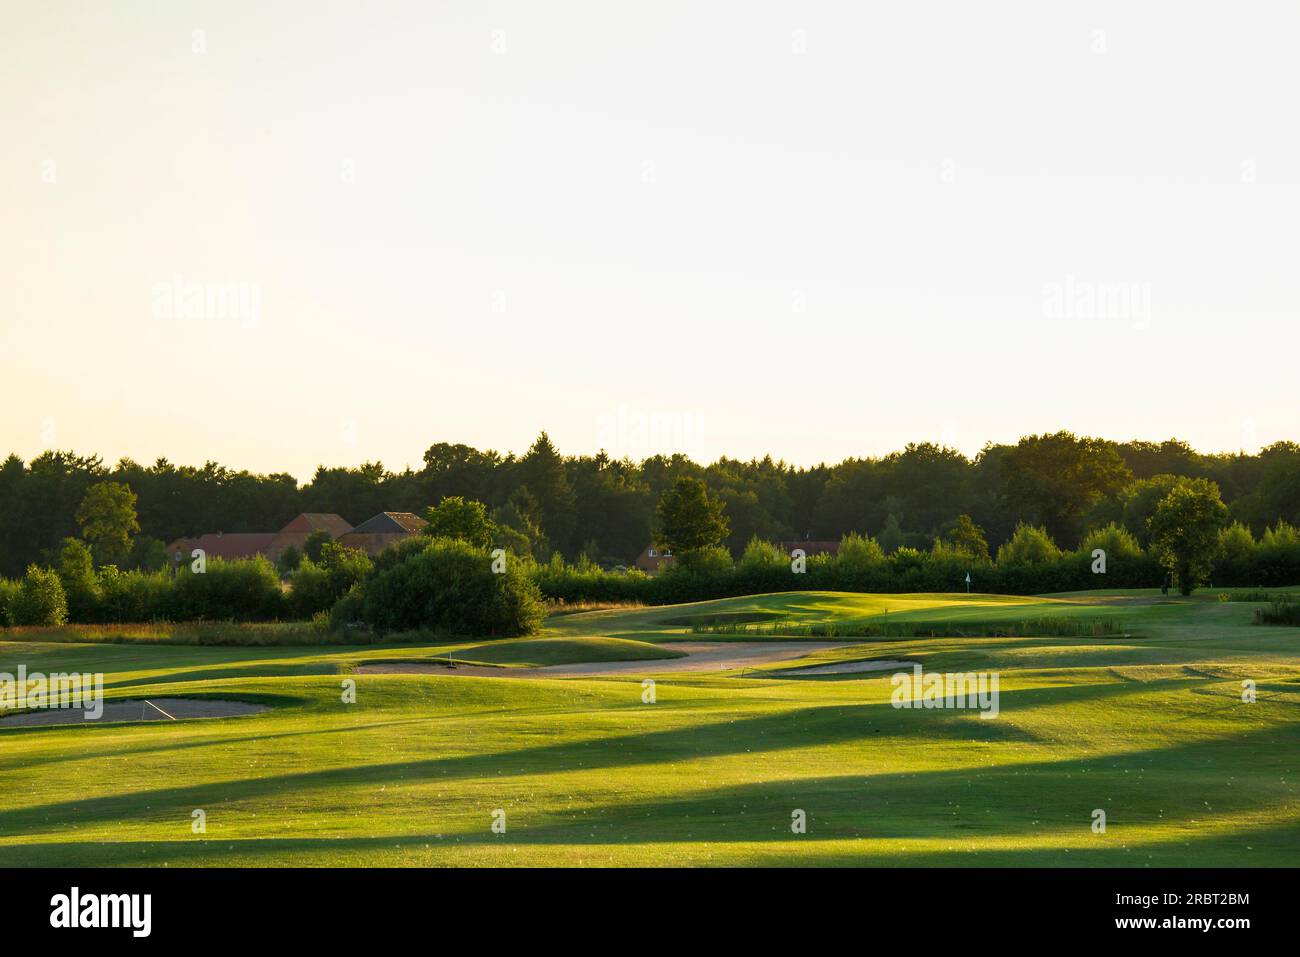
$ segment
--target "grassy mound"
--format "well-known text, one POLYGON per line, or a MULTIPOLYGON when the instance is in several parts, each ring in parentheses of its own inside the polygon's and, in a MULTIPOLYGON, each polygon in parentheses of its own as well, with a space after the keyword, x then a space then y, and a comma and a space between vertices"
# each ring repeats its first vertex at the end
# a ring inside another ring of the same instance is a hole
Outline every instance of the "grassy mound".
POLYGON ((950 595, 850 595, 807 591, 651 609, 605 609, 550 618, 543 638, 374 647, 290 647, 0 642, 0 671, 100 671, 112 696, 147 698, 279 696, 286 704, 248 719, 14 729, 0 750, 0 866, 519 866, 855 865, 860 866, 1294 866, 1300 841, 1300 626, 1256 627, 1251 603, 1113 594, 1103 600, 950 595), (619 677, 499 680, 472 676, 343 674, 354 663, 396 654, 510 665, 567 663, 608 654, 647 660, 674 652, 670 642, 702 639, 663 617, 769 613, 802 626, 838 626, 886 614, 890 620, 956 627, 1059 618, 1078 621, 1122 618, 1142 641, 1085 634, 864 638, 818 651, 812 666, 880 658, 919 662, 927 672, 998 672, 1001 704, 995 721, 970 712, 894 708, 888 672, 805 680, 695 672, 658 679, 650 701, 639 672, 619 677), (209 808, 208 835, 189 832, 192 809, 209 808), (506 813, 508 838, 491 831, 493 808, 506 813), (792 810, 807 812, 807 834, 791 834, 792 810), (1091 830, 1096 808, 1107 812, 1106 833, 1091 830), (341 700, 346 680, 355 681, 355 700, 341 700), (1258 693, 1242 701, 1247 679, 1258 693))

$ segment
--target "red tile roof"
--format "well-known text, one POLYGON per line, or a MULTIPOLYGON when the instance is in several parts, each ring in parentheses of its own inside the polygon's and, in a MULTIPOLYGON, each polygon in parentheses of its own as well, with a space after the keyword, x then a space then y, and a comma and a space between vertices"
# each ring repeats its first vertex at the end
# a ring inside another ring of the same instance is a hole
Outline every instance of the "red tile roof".
POLYGON ((320 530, 328 531, 332 538, 336 538, 350 531, 352 527, 346 520, 336 513, 301 513, 279 530, 283 533, 309 533, 320 530))
POLYGON ((248 558, 260 554, 266 554, 270 549, 273 541, 276 537, 274 533, 213 533, 200 536, 195 547, 203 549, 207 558, 219 557, 225 559, 248 558))

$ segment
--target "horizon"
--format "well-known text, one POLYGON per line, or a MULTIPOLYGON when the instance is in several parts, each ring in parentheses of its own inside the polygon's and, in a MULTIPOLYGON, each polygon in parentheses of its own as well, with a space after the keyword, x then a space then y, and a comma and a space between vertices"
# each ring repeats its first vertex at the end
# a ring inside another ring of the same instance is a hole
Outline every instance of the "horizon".
MULTIPOLYGON (((442 439, 425 445, 426 450, 438 444, 463 445, 480 452, 494 452, 504 459, 521 459, 540 435, 547 435, 558 453, 565 459, 593 458, 604 451, 612 461, 628 460, 637 466, 657 456, 668 458, 681 453, 698 466, 708 467, 723 459, 748 463, 770 458, 772 462, 798 471, 824 467, 833 467, 848 460, 880 460, 905 451, 908 445, 929 445, 959 453, 973 464, 982 452, 990 448, 1015 446, 1018 441, 1038 435, 1048 435, 1070 430, 1026 434, 1008 442, 987 441, 973 454, 962 449, 923 439, 878 453, 851 454, 837 459, 825 458, 810 462, 797 462, 772 453, 744 456, 726 454, 705 458, 674 451, 650 452, 641 456, 616 456, 604 448, 581 452, 568 450, 547 430, 543 429, 522 449, 507 450, 442 439)), ((266 476, 279 474, 292 476, 300 487, 309 485, 319 469, 357 469, 366 465, 381 465, 388 474, 400 474, 408 469, 417 474, 425 467, 422 452, 419 459, 396 467, 378 458, 367 458, 354 463, 319 463, 305 476, 282 469, 256 469, 214 458, 200 462, 183 461, 166 454, 149 458, 125 455, 111 457, 95 451, 51 447, 43 449, 32 456, 24 456, 15 449, 5 455, 17 455, 27 467, 34 458, 47 454, 71 454, 83 457, 98 456, 106 469, 112 471, 125 459, 145 468, 152 468, 161 457, 176 468, 200 468, 210 462, 237 473, 266 476)), ((1293 443, 1292 439, 1282 439, 1251 451, 1243 450, 1209 450, 1198 448, 1176 435, 1154 440, 1141 438, 1116 439, 1085 433, 1072 433, 1081 439, 1097 439, 1118 446, 1148 444, 1159 447, 1168 443, 1182 444, 1196 455, 1206 457, 1256 457, 1273 445, 1293 443)))

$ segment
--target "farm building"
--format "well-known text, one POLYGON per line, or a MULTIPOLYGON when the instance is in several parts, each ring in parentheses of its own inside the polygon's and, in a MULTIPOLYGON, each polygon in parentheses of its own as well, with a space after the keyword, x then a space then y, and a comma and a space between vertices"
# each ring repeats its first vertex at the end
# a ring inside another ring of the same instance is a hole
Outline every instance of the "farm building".
POLYGON ((361 549, 373 556, 390 546, 420 532, 427 525, 427 521, 411 512, 381 512, 352 529, 338 539, 341 544, 348 547, 361 549))
POLYGON ((328 532, 335 541, 352 528, 341 516, 334 513, 302 513, 289 522, 278 532, 230 533, 219 532, 177 539, 166 546, 168 557, 176 564, 188 561, 194 549, 202 549, 208 558, 241 559, 262 555, 275 562, 288 547, 294 546, 300 549, 313 532, 322 530, 328 532))
POLYGON ((796 549, 802 550, 807 557, 823 554, 836 555, 841 544, 837 541, 807 541, 793 541, 776 543, 779 549, 788 555, 796 549))
POLYGON ((652 575, 673 563, 674 559, 672 552, 659 549, 653 545, 649 545, 639 554, 634 564, 636 568, 648 574, 652 575))
POLYGON ((274 562, 288 547, 293 546, 301 550, 310 535, 321 530, 329 534, 332 540, 338 540, 353 527, 337 513, 302 513, 288 523, 276 535, 267 556, 274 562))

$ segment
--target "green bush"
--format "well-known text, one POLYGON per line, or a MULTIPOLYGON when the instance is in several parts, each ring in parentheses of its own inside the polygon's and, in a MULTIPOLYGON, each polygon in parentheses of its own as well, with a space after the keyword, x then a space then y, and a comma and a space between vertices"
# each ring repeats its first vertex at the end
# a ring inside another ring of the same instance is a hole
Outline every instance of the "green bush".
POLYGON ((427 525, 422 533, 429 536, 461 540, 482 548, 489 549, 497 545, 497 530, 495 524, 489 519, 485 504, 475 500, 467 500, 459 496, 446 496, 435 506, 429 507, 426 512, 427 525))
POLYGON ((17 592, 9 602, 8 616, 14 626, 53 626, 65 624, 68 616, 67 599, 57 573, 50 569, 33 565, 29 566, 17 592))
POLYGON ((1142 548, 1133 534, 1123 527, 1112 522, 1103 527, 1091 530, 1084 537, 1080 544, 1078 551, 1090 557, 1092 552, 1097 549, 1103 550, 1108 561, 1140 557, 1142 553, 1142 548))
POLYGON ((281 553, 276 561, 276 567, 281 576, 287 578, 300 567, 304 557, 302 551, 295 545, 289 544, 281 553))
POLYGON ((1274 527, 1266 529, 1256 548, 1248 569, 1252 585, 1266 587, 1279 587, 1293 585, 1300 581, 1300 535, 1295 528, 1280 520, 1274 527))
POLYGON ((271 620, 285 616, 287 605, 275 567, 263 555, 252 558, 226 561, 219 558, 208 559, 204 573, 196 573, 183 565, 178 571, 171 588, 165 616, 175 621, 204 620, 225 620, 246 621, 271 620))
POLYGON ((20 582, 10 579, 0 578, 0 627, 12 625, 9 615, 9 608, 10 604, 19 591, 21 586, 20 582))
POLYGON ((1043 527, 1031 526, 1021 522, 1015 529, 1011 538, 998 549, 997 564, 1001 566, 1029 565, 1050 562, 1059 558, 1061 554, 1060 550, 1043 527))
POLYGON ((738 564, 741 569, 785 568, 790 564, 791 559, 774 544, 760 539, 758 535, 754 535, 746 547, 738 564))
POLYGON ((100 618, 109 622, 137 622, 158 620, 172 615, 171 600, 173 580, 168 572, 133 570, 124 572, 111 565, 99 570, 100 618))
POLYGON ((309 619, 318 613, 328 611, 355 584, 362 580, 373 571, 374 565, 364 550, 342 546, 335 542, 329 542, 323 546, 319 563, 304 558, 291 578, 290 609, 296 618, 309 619))
POLYGON ((1254 620, 1256 624, 1282 625, 1289 626, 1300 626, 1300 604, 1289 601, 1278 601, 1271 604, 1268 608, 1256 609, 1254 613, 1254 620))
POLYGON ((663 575, 675 576, 708 577, 724 573, 733 569, 733 562, 730 553, 724 546, 714 545, 691 549, 675 553, 675 561, 664 570, 663 575))
POLYGON ((80 539, 64 538, 58 561, 57 573, 66 595, 69 621, 88 622, 97 620, 100 613, 101 591, 99 577, 96 573, 90 549, 80 539))
POLYGON ((148 536, 139 536, 134 540, 127 563, 130 568, 148 572, 158 571, 163 569, 169 564, 165 544, 162 540, 148 536))
POLYGON ((538 588, 525 573, 522 562, 508 560, 503 573, 494 572, 490 551, 466 542, 446 539, 423 539, 423 549, 403 548, 400 561, 387 561, 370 576, 356 585, 335 605, 330 622, 335 628, 362 623, 381 633, 422 630, 451 635, 511 637, 536 633, 545 614, 538 588))
POLYGON ((885 564, 886 556, 881 546, 872 536, 850 533, 841 539, 840 546, 835 556, 835 561, 841 569, 851 572, 861 572, 885 564))

